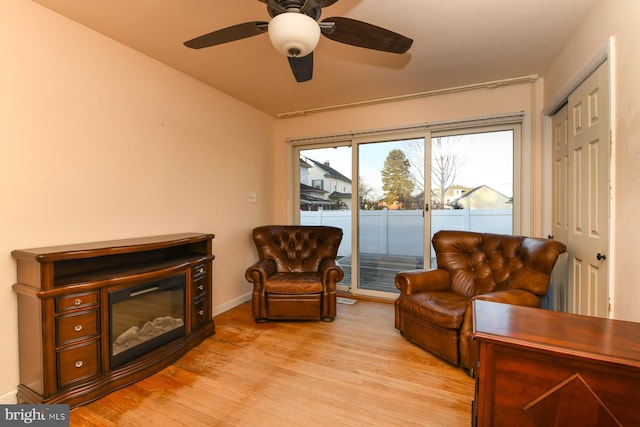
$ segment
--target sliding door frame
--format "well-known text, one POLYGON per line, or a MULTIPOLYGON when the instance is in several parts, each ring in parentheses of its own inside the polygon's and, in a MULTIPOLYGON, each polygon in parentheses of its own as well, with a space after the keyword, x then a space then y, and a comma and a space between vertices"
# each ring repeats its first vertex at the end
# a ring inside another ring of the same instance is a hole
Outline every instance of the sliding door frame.
MULTIPOLYGON (((424 160, 425 170, 430 170, 431 152, 431 139, 442 136, 508 130, 513 130, 513 186, 513 233, 518 234, 521 230, 522 204, 523 188, 522 183, 523 173, 522 125, 524 120, 524 112, 461 120, 420 124, 411 126, 319 136, 315 136, 287 139, 290 169, 287 173, 290 178, 289 193, 291 202, 290 211, 292 223, 300 224, 300 190, 299 157, 300 151, 338 146, 352 146, 352 210, 359 208, 359 196, 358 145, 363 144, 408 139, 425 139, 424 160)), ((351 221, 352 267, 352 282, 349 287, 339 287, 339 291, 348 293, 386 299, 390 298, 389 293, 360 289, 358 285, 359 269, 358 215, 352 214, 351 221)), ((431 209, 424 209, 424 236, 431 236, 431 209)), ((429 265, 431 239, 425 238, 423 252, 425 267, 429 265)), ((430 174, 425 173, 425 203, 430 203, 430 198, 426 197, 427 189, 431 189, 430 174)))

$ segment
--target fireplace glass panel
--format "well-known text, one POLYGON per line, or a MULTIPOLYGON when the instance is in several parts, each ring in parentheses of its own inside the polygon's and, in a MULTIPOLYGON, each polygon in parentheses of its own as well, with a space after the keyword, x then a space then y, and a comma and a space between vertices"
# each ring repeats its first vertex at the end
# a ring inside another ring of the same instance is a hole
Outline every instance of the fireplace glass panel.
POLYGON ((185 274, 109 292, 110 322, 110 362, 111 368, 117 367, 168 342, 185 334, 185 274))

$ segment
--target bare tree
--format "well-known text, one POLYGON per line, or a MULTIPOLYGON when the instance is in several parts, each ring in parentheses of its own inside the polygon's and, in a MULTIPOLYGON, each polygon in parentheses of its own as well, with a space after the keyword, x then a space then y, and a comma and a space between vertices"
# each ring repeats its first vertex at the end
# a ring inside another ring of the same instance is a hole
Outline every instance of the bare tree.
POLYGON ((374 188, 365 183, 364 177, 360 177, 358 183, 358 192, 360 207, 361 210, 367 210, 371 209, 375 206, 374 193, 374 188))
POLYGON ((449 189, 456 181, 457 175, 466 160, 465 151, 465 140, 463 135, 456 135, 454 136, 433 138, 431 145, 432 149, 431 162, 431 191, 432 205, 434 209, 441 209, 445 207, 446 203, 446 194, 449 189))
MULTIPOLYGON (((431 209, 444 209, 446 202, 445 197, 448 190, 455 182, 458 172, 466 160, 464 153, 464 149, 466 138, 462 135, 457 135, 446 137, 437 137, 431 139, 431 192, 431 209)), ((426 178, 424 168, 424 145, 422 140, 411 141, 409 149, 410 153, 409 160, 411 164, 411 174, 417 189, 424 190, 424 185, 426 178)))
POLYGON ((410 165, 410 173, 415 185, 415 189, 419 194, 424 194, 424 185, 425 181, 424 166, 424 156, 425 154, 424 139, 407 140, 406 152, 410 165))

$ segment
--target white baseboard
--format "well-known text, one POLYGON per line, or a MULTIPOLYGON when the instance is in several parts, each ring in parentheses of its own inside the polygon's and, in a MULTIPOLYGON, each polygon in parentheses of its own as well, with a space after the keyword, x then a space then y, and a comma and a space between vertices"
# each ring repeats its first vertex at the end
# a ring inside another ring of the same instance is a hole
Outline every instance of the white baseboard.
POLYGON ((4 394, 0 395, 0 404, 17 404, 17 389, 12 391, 11 391, 4 394))
POLYGON ((218 315, 236 307, 246 302, 251 300, 252 296, 250 291, 249 293, 245 294, 226 303, 218 306, 213 307, 212 314, 214 316, 218 315))

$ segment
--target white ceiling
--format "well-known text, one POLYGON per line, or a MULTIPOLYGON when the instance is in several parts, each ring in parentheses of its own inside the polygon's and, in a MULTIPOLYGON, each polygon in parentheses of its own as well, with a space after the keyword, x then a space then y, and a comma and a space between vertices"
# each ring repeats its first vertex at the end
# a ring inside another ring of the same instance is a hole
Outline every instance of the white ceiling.
POLYGON ((33 0, 67 17, 160 61, 271 115, 288 112, 429 91, 534 74, 543 75, 550 63, 588 14, 596 0, 341 0, 323 10, 322 19, 333 16, 343 16, 363 21, 395 31, 413 39, 413 45, 407 54, 399 55, 369 50, 341 44, 323 37, 314 53, 315 67, 313 81, 296 84, 286 59, 271 46, 267 34, 199 50, 187 49, 182 43, 189 39, 221 28, 248 21, 269 21, 266 5, 256 0, 92 0, 33 0))

